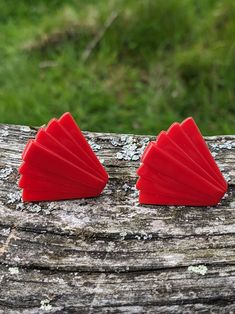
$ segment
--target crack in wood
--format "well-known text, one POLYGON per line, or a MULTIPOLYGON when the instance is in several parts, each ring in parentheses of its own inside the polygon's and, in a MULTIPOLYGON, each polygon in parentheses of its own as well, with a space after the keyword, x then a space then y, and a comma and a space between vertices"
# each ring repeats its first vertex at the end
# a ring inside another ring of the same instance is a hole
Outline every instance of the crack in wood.
MULTIPOLYGON (((131 307, 141 306, 150 307, 159 307, 166 306, 181 305, 179 306, 188 305, 193 305, 197 304, 208 305, 219 305, 223 307, 227 305, 233 305, 235 300, 234 293, 226 296, 220 297, 209 297, 201 298, 203 297, 192 299, 185 299, 175 300, 159 301, 145 302, 137 301, 134 303, 129 302, 125 302, 121 304, 111 304, 93 305, 91 309, 90 306, 87 313, 92 314, 94 309, 100 310, 107 308, 111 308, 109 309, 120 307, 118 308, 131 307)), ((27 304, 29 305, 13 303, 15 304, 4 301, 0 299, 0 306, 3 306, 7 308, 14 309, 28 309, 33 308, 40 307, 40 302, 38 299, 38 305, 34 304, 27 304)), ((78 311, 78 307, 66 306, 62 308, 64 310, 73 309, 78 311)), ((83 309, 80 306, 81 314, 84 309, 88 310, 83 307, 83 309)), ((234 312, 229 312, 232 313, 234 312)))
MULTIPOLYGON (((142 236, 138 241, 145 241, 152 242, 165 240, 176 239, 188 239, 195 238, 193 239, 202 238, 208 239, 216 236, 235 235, 235 227, 233 232, 214 232, 213 234, 203 233, 197 234, 199 233, 193 233, 181 235, 163 235, 156 232, 152 232, 151 235, 152 235, 150 239, 144 239, 142 234, 139 232, 128 234, 123 238, 120 236, 120 232, 112 233, 95 233, 91 236, 86 237, 86 235, 84 232, 82 239, 85 240, 90 240, 97 241, 102 240, 109 241, 120 240, 125 241, 136 240, 136 236, 142 236)), ((81 234, 71 234, 70 232, 66 232, 51 230, 45 228, 41 228, 22 227, 14 225, 0 223, 0 227, 5 228, 14 228, 18 231, 23 231, 29 233, 41 235, 45 235, 45 234, 69 238, 72 239, 81 239, 81 234)))
MULTIPOLYGON (((23 270, 38 271, 48 273, 53 273, 58 274, 56 273, 72 274, 76 273, 83 274, 132 274, 133 276, 138 274, 159 273, 163 272, 186 271, 188 268, 188 266, 197 266, 200 264, 192 264, 192 263, 180 266, 148 267, 131 268, 125 269, 127 268, 119 269, 106 269, 100 268, 100 270, 87 270, 75 268, 71 269, 67 269, 62 267, 51 267, 40 265, 32 265, 34 264, 26 265, 16 264, 4 263, 4 261, 0 261, 0 266, 7 267, 16 267, 23 270)), ((235 260, 234 262, 228 263, 223 262, 219 263, 204 263, 203 265, 211 268, 220 267, 226 267, 235 265, 235 260)))
MULTIPOLYGON (((229 305, 227 304, 231 304, 235 301, 235 297, 234 294, 232 294, 227 296, 221 297, 201 298, 196 298, 192 300, 184 299, 173 301, 171 300, 163 302, 164 301, 159 302, 155 301, 146 303, 141 302, 131 303, 124 303, 118 306, 121 307, 144 306, 154 306, 179 305, 198 304, 196 303, 212 305, 219 304, 222 306, 229 305)), ((109 307, 107 308, 117 307, 117 305, 113 306, 109 304, 109 305, 96 306, 97 309, 102 308, 109 307)))
POLYGON ((101 273, 99 277, 98 278, 96 286, 94 289, 94 296, 90 304, 89 310, 89 314, 91 314, 95 306, 96 301, 98 293, 99 293, 99 290, 101 285, 104 281, 105 275, 104 277, 104 273, 101 273))
POLYGON ((4 255, 7 251, 9 247, 11 240, 15 240, 19 238, 15 236, 16 230, 16 226, 15 226, 13 227, 12 227, 8 236, 5 242, 2 246, 1 248, 0 246, 0 257, 4 255))

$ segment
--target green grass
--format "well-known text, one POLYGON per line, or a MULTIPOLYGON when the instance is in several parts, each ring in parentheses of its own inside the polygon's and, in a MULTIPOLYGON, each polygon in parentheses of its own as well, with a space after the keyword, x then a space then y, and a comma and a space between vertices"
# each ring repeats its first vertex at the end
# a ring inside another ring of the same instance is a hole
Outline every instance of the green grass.
POLYGON ((0 122, 34 125, 42 125, 52 117, 61 115, 64 111, 71 111, 83 130, 153 134, 165 129, 174 121, 180 121, 188 116, 193 116, 204 134, 235 134, 235 36, 235 0, 111 0, 86 1, 82 0, 22 0, 17 2, 13 0, 1 0, 0 5, 0 122), (85 62, 82 57, 88 45, 104 26, 112 12, 118 12, 118 17, 107 30, 97 46, 92 51, 89 57, 85 62))

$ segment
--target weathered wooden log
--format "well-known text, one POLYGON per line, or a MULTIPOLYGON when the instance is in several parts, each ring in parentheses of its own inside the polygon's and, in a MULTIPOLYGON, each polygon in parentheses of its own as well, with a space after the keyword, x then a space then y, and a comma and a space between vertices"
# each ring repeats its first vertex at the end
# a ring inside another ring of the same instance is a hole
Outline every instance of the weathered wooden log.
POLYGON ((17 171, 21 158, 21 153, 28 139, 35 135, 36 129, 24 126, 0 125, 0 313, 186 313, 235 313, 235 136, 218 136, 206 138, 216 160, 229 183, 229 189, 221 203, 213 207, 142 206, 138 204, 138 194, 135 188, 136 170, 139 165, 139 157, 147 143, 152 137, 142 136, 92 133, 84 132, 110 175, 109 183, 99 198, 54 202, 22 203, 21 194, 17 186, 18 175, 17 171))

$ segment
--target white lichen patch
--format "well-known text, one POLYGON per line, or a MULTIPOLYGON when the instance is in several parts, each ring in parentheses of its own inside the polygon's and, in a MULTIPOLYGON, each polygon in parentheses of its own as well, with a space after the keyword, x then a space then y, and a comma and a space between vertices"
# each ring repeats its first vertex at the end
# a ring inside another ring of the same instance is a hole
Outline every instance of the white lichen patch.
POLYGON ((106 252, 112 252, 113 251, 115 247, 115 243, 114 242, 110 242, 106 249, 106 252))
POLYGON ((188 267, 188 271, 191 272, 199 274, 204 276, 207 273, 208 269, 205 265, 201 265, 195 266, 192 265, 188 267))
POLYGON ((139 192, 136 188, 135 186, 133 187, 131 187, 132 194, 131 192, 130 196, 131 198, 135 198, 134 199, 138 197, 139 192))
POLYGON ((17 192, 12 192, 7 195, 7 204, 13 204, 17 202, 21 202, 21 191, 15 191, 17 192))
POLYGON ((229 182, 231 181, 231 178, 229 174, 225 173, 223 175, 226 181, 229 182))
POLYGON ((146 240, 151 240, 152 238, 152 234, 145 234, 144 236, 143 234, 143 239, 146 240))
POLYGON ((124 159, 123 158, 123 154, 119 152, 116 154, 116 158, 120 160, 124 159))
POLYGON ((135 235, 135 238, 138 240, 151 240, 152 238, 152 234, 142 233, 138 234, 140 235, 135 235))
POLYGON ((139 159, 139 155, 137 150, 137 146, 134 142, 133 144, 127 144, 122 147, 122 151, 117 153, 117 158, 119 159, 123 159, 127 161, 133 160, 137 160, 139 159))
POLYGON ((20 211, 22 211, 26 208, 25 207, 23 202, 20 202, 16 204, 16 209, 20 211))
POLYGON ((124 231, 120 232, 121 241, 122 240, 124 240, 127 235, 127 232, 125 231, 124 231))
POLYGON ((218 151, 219 149, 219 144, 215 143, 211 143, 210 146, 212 150, 218 151))
POLYGON ((126 186, 126 191, 125 190, 124 188, 125 193, 126 192, 127 192, 130 191, 130 193, 128 195, 126 202, 129 205, 134 206, 138 205, 138 196, 139 192, 134 185, 133 187, 129 187, 127 188, 126 186))
POLYGON ((14 170, 10 167, 5 167, 7 168, 2 168, 0 171, 0 179, 7 179, 13 171, 14 170))
POLYGON ((26 210, 33 213, 37 213, 41 211, 43 209, 37 204, 27 203, 23 203, 21 195, 21 191, 17 191, 15 192, 11 192, 8 194, 7 195, 7 204, 13 204, 15 205, 15 209, 21 211, 26 210))
POLYGON ((1 130, 1 134, 0 132, 1 137, 6 137, 10 134, 9 133, 7 129, 5 129, 1 130))
POLYGON ((11 228, 8 228, 4 229, 6 228, 1 228, 0 232, 0 236, 1 235, 6 237, 10 234, 11 228))
POLYGON ((138 155, 133 155, 132 160, 132 161, 136 161, 140 159, 140 156, 138 155))
POLYGON ((44 300, 43 300, 40 302, 41 304, 40 310, 41 309, 45 311, 50 311, 52 309, 52 305, 50 304, 50 300, 46 299, 44 300))
POLYGON ((226 149, 231 150, 234 146, 235 148, 235 143, 229 140, 230 141, 227 141, 219 145, 219 149, 226 149))
POLYGON ((114 144, 111 140, 111 144, 112 142, 114 146, 121 146, 121 151, 120 151, 116 153, 116 157, 118 160, 133 161, 138 161, 143 153, 147 143, 149 142, 149 138, 144 138, 138 142, 137 143, 137 139, 132 137, 133 136, 122 136, 120 141, 119 142, 115 141, 114 144))
POLYGON ((51 211, 58 209, 61 203, 62 202, 50 202, 48 205, 48 210, 51 211))
POLYGON ((47 208, 46 209, 42 209, 43 214, 48 215, 50 215, 52 212, 53 211, 47 208))
POLYGON ((111 141, 111 143, 114 147, 121 146, 122 146, 122 142, 118 141, 117 139, 113 138, 111 141))
POLYGON ((40 212, 42 209, 38 204, 35 204, 31 205, 31 204, 27 206, 27 210, 31 212, 36 213, 40 212))
POLYGON ((102 147, 98 144, 90 140, 88 142, 94 152, 96 152, 100 150, 101 148, 102 147))
POLYGON ((19 274, 19 270, 18 267, 9 267, 8 269, 9 273, 13 275, 18 274, 19 274))
POLYGON ((21 132, 25 132, 29 133, 31 131, 29 127, 27 126, 21 126, 20 129, 21 132))
POLYGON ((54 202, 52 202, 47 205, 49 206, 43 207, 42 207, 38 204, 28 204, 26 208, 26 210, 32 213, 40 213, 46 215, 50 215, 54 210, 59 209, 59 206, 54 202))
POLYGON ((122 187, 122 189, 126 192, 132 188, 127 184, 125 183, 122 187))
POLYGON ((234 148, 235 148, 235 142, 234 142, 230 140, 225 141, 225 139, 223 142, 219 143, 214 143, 210 144, 210 146, 213 152, 219 152, 221 150, 230 150, 234 148))
POLYGON ((121 138, 121 142, 126 142, 126 141, 128 137, 126 135, 122 135, 121 138))

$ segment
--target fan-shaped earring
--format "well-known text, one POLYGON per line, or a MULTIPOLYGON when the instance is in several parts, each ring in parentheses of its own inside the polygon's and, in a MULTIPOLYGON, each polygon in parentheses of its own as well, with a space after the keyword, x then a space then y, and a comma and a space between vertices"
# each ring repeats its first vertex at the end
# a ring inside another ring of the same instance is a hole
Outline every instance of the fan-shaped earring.
POLYGON ((139 202, 143 204, 177 205, 207 206, 216 204, 221 200, 227 189, 227 184, 208 148, 196 124, 192 118, 188 118, 181 123, 174 123, 166 132, 162 131, 155 142, 150 142, 144 152, 141 160, 142 164, 137 172, 140 177, 136 185, 139 190, 139 202))
POLYGON ((28 142, 22 155, 23 162, 18 170, 21 175, 19 182, 19 187, 23 189, 22 197, 24 201, 34 201, 57 200, 77 198, 96 197, 102 192, 108 180, 108 175, 83 135, 70 113, 65 113, 59 120, 53 119, 50 121, 46 128, 39 129, 35 139, 28 142))

